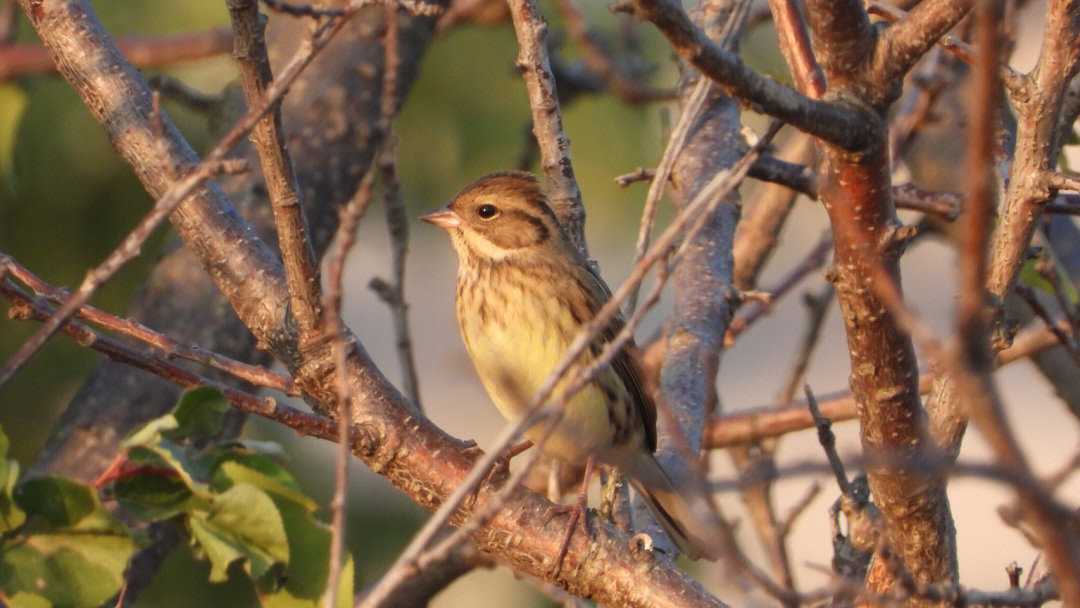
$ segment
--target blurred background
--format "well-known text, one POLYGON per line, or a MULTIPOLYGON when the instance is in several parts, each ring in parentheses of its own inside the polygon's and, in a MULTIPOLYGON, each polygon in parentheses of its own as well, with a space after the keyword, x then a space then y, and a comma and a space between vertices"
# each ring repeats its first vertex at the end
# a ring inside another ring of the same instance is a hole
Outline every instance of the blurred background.
MULTIPOLYGON (((504 422, 481 389, 460 341, 453 310, 455 258, 445 235, 414 217, 445 203, 462 186, 485 173, 514 167, 526 148, 529 113, 524 87, 513 65, 517 49, 512 27, 463 25, 450 30, 433 41, 395 125, 401 195, 409 210, 411 232, 406 287, 423 404, 428 415, 449 433, 487 446, 504 422)), ((54 285, 73 286, 111 251, 149 206, 150 200, 67 84, 58 77, 35 77, 0 83, 0 249, 54 285)), ((564 108, 565 126, 588 215, 585 235, 608 283, 616 286, 628 274, 646 185, 618 188, 613 177, 657 163, 675 107, 666 103, 631 107, 609 95, 584 95, 564 108)), ((807 317, 799 293, 819 291, 825 282, 818 271, 723 354, 719 384, 724 411, 772 404, 795 359, 807 317)), ((34 459, 55 419, 98 356, 59 336, 0 391, 0 425, 12 440, 11 456, 26 465, 34 459)), ((1013 560, 1027 569, 1037 553, 1018 533, 1002 524, 995 509, 1011 500, 1007 489, 984 480, 960 477, 949 485, 958 532, 961 583, 996 590, 1007 586, 1004 568, 1013 560)), ((356 461, 350 466, 349 547, 355 557, 358 590, 376 580, 427 514, 356 461)), ((373 277, 386 277, 391 253, 380 206, 374 203, 364 219, 348 265, 344 318, 391 381, 401 379, 388 309, 366 286, 373 277)), ((1016 430, 1038 472, 1055 471, 1076 450, 1077 423, 1028 364, 1020 361, 996 374, 1016 430)), ((803 589, 824 585, 832 551, 827 509, 839 493, 827 475, 803 475, 782 478, 776 485, 777 512, 784 515, 816 479, 824 488, 796 523, 789 541, 797 582, 803 589)), ((221 1, 97 0, 93 5, 113 36, 151 36, 228 26, 228 16, 221 1)), ((955 291, 953 249, 943 240, 924 239, 903 258, 904 289, 915 307, 940 331, 950 329, 955 291)), ((213 586, 200 583, 206 571, 181 547, 138 605, 240 605, 255 601, 240 580, 213 586)), ((296 436, 263 420, 250 419, 245 434, 285 443, 290 468, 311 496, 326 505, 332 488, 332 444, 296 436)), ((548 600, 504 571, 477 571, 458 581, 435 601, 435 606, 533 606, 548 600)), ((824 211, 801 199, 759 284, 769 286, 808 253, 827 226, 824 211)), ((831 307, 806 379, 818 394, 847 388, 848 362, 841 322, 835 306, 831 307)), ((94 305, 121 314, 153 264, 167 235, 163 229, 142 254, 99 293, 94 305)), ((215 93, 236 77, 231 58, 226 56, 159 69, 204 92, 215 93)), ((959 189, 959 146, 937 144, 938 161, 912 169, 924 187, 959 189)), ((788 80, 769 27, 756 27, 743 44, 743 55, 753 66, 788 80)), ((674 87, 679 75, 662 40, 648 27, 636 27, 635 36, 656 67, 649 81, 660 87, 674 87)), ((778 465, 824 459, 813 432, 802 432, 779 441, 778 465)), ((205 118, 166 100, 164 106, 198 151, 211 146, 205 118)), ((598 3, 581 3, 588 20, 601 34, 613 37, 628 24, 598 3)), ((6 358, 37 325, 4 320, 0 330, 0 357, 6 358)), ((700 580, 728 601, 734 591, 716 566, 694 565, 700 580)), ((841 456, 858 455, 857 428, 848 422, 836 425, 841 456)), ((1024 71, 1034 62, 1037 35, 1018 47, 1011 65, 1024 71)), ((970 433, 960 460, 983 461, 989 456, 978 436, 970 433)), ((746 519, 736 492, 720 496, 728 518, 746 519)), ((716 453, 712 469, 719 482, 733 479, 729 457, 716 453)), ((666 300, 651 315, 638 336, 652 335, 665 315, 666 300)), ((747 522, 738 531, 752 556, 760 558, 753 532, 747 522)), ((1025 8, 1023 22, 1038 27, 1042 19, 1041 2, 1025 8)), ((562 28, 548 5, 540 3, 559 40, 562 28)), ((1080 499, 1080 488, 1071 483, 1060 495, 1080 499)), ((18 39, 34 40, 24 22, 18 39)), ((761 117, 747 116, 745 122, 760 129, 761 117)), ((564 59, 574 60, 573 45, 567 44, 564 59)))

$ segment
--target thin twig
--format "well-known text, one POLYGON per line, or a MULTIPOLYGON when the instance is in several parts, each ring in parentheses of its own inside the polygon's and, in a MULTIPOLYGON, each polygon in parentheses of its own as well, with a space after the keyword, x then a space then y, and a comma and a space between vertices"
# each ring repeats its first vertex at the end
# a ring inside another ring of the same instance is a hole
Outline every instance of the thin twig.
POLYGON ((831 284, 826 284, 817 295, 809 293, 804 295, 803 301, 806 306, 809 317, 807 329, 796 355, 795 364, 779 396, 778 403, 788 403, 792 401, 798 386, 805 375, 814 348, 818 343, 823 322, 834 298, 834 291, 831 284))
POLYGON ((295 4, 279 0, 261 0, 270 10, 297 17, 307 17, 316 19, 327 18, 338 18, 350 15, 363 6, 380 5, 391 7, 399 7, 412 15, 421 16, 436 16, 445 10, 440 6, 416 0, 351 0, 345 8, 332 8, 318 7, 307 4, 295 4))
POLYGON ((807 405, 817 428, 819 442, 826 454, 831 468, 842 494, 846 496, 853 496, 854 492, 850 481, 845 472, 843 463, 836 450, 835 443, 835 436, 831 430, 831 421, 823 416, 815 398, 807 383, 804 388, 807 405))
POLYGON ((612 60, 597 41, 594 33, 591 31, 573 0, 555 0, 554 4, 562 16, 566 27, 580 48, 585 66, 600 77, 608 88, 618 97, 629 104, 641 104, 674 99, 672 91, 655 90, 636 82, 619 71, 613 64, 612 60))
POLYGON ((1053 317, 1038 299, 1035 293, 1029 288, 1023 285, 1018 285, 1013 289, 1019 297, 1024 300, 1033 313, 1045 323, 1046 328, 1050 330, 1073 360, 1080 365, 1080 352, 1068 329, 1053 322, 1053 317))
POLYGON ((561 112, 547 51, 546 38, 548 27, 538 12, 534 0, 510 0, 509 4, 519 45, 519 52, 516 64, 526 84, 533 121, 533 132, 541 153, 541 164, 548 181, 551 206, 573 244, 585 260, 590 260, 583 232, 585 211, 569 154, 569 142, 563 129, 561 112))
POLYGON ((709 39, 705 32, 696 26, 676 0, 632 0, 636 15, 652 22, 664 35, 677 53, 705 75, 717 83, 731 96, 753 106, 757 110, 849 150, 861 149, 873 136, 863 117, 849 106, 827 101, 812 99, 749 68, 736 55, 709 39))
MULTIPOLYGON (((201 32, 162 36, 152 38, 138 37, 117 39, 116 44, 121 52, 133 65, 144 68, 152 68, 221 55, 230 51, 232 47, 232 31, 227 29, 216 29, 201 32)), ((46 47, 39 44, 0 44, 0 82, 24 76, 54 74, 57 68, 46 47)), ((15 2, 10 2, 3 7, 10 12, 14 8, 15 2)))
MULTIPOLYGON (((944 35, 936 41, 941 47, 969 65, 974 64, 976 55, 975 50, 971 45, 952 35, 944 35)), ((889 3, 876 0, 867 0, 867 12, 893 23, 903 20, 909 13, 903 9, 889 3)), ((1024 86, 1024 76, 1005 64, 1000 64, 998 68, 1004 83, 1010 91, 1020 91, 1024 86)))
MULTIPOLYGON (((678 157, 686 146, 694 126, 700 117, 712 88, 712 81, 703 77, 699 77, 685 103, 679 119, 673 129, 657 167, 653 173, 648 190, 640 224, 635 250, 634 264, 640 261, 646 252, 659 203, 678 157)), ((736 25, 741 24, 740 11, 732 11, 721 35, 721 47, 730 48, 738 38, 734 34, 738 29, 736 25)), ((627 304, 627 310, 632 311, 636 308, 637 292, 631 294, 627 304)))
POLYGON ((1035 260, 1035 271, 1050 284, 1054 295, 1059 307, 1073 328, 1073 335, 1080 327, 1080 318, 1059 272, 1050 256, 1044 252, 1035 260))
POLYGON ((624 188, 634 183, 644 181, 652 181, 655 175, 655 170, 638 167, 632 172, 626 174, 620 175, 615 178, 615 182, 619 187, 624 188))
MULTIPOLYGON (((307 224, 297 190, 297 179, 287 147, 281 121, 280 100, 274 102, 253 128, 251 137, 259 157, 269 198, 290 297, 290 311, 304 334, 314 331, 320 316, 320 279, 307 224)), ((237 60, 243 92, 249 107, 255 107, 266 96, 273 79, 265 41, 265 18, 258 13, 258 0, 228 0, 227 4, 235 35, 234 56, 237 60)))
MULTIPOLYGON (((210 380, 172 363, 163 357, 142 352, 96 332, 82 324, 67 319, 60 329, 82 346, 97 350, 113 360, 147 371, 186 388, 202 386, 213 387, 220 391, 228 402, 239 410, 276 421, 292 429, 299 434, 327 438, 333 436, 337 429, 337 424, 333 421, 317 415, 279 404, 273 398, 261 398, 210 380)), ((46 304, 42 298, 33 298, 20 291, 8 280, 0 280, 0 292, 13 303, 11 310, 15 318, 31 318, 43 321, 55 317, 55 310, 46 304)))
MULTIPOLYGON (((170 359, 176 357, 202 364, 253 385, 265 387, 280 391, 291 396, 300 396, 300 391, 293 379, 262 367, 241 362, 194 345, 180 343, 130 319, 125 319, 87 305, 79 308, 74 316, 90 322, 116 333, 136 339, 163 351, 165 357, 170 359)), ((19 281, 54 304, 59 305, 70 296, 66 291, 53 287, 36 276, 5 254, 0 254, 0 270, 19 281)))
POLYGON ((408 246, 408 223, 404 204, 400 197, 399 186, 396 171, 396 139, 393 132, 393 124, 397 106, 397 76, 400 64, 399 45, 399 23, 396 11, 388 8, 387 25, 384 41, 385 53, 383 90, 380 105, 380 128, 384 134, 384 145, 379 157, 387 230, 391 240, 392 260, 392 279, 388 282, 371 282, 376 292, 390 307, 393 316, 396 342, 403 378, 404 392, 418 410, 422 411, 419 389, 419 384, 408 321, 408 306, 404 294, 405 263, 408 246))
POLYGON ((327 263, 327 286, 323 304, 324 314, 323 326, 328 338, 332 341, 337 383, 339 432, 335 464, 335 490, 330 504, 331 514, 331 539, 325 608, 336 608, 339 582, 342 572, 342 558, 344 553, 346 486, 347 467, 351 443, 349 435, 352 413, 352 389, 348 381, 346 358, 347 349, 345 327, 340 315, 342 295, 342 278, 347 255, 355 243, 356 229, 372 198, 372 185, 374 178, 374 170, 370 169, 347 204, 341 208, 339 224, 334 236, 327 263))
POLYGON ((823 234, 819 241, 803 260, 775 285, 766 291, 770 295, 768 303, 758 303, 748 311, 734 317, 729 325, 725 340, 725 347, 729 347, 739 335, 760 318, 771 311, 772 304, 786 294, 806 276, 823 266, 832 247, 832 237, 828 234, 823 234))
MULTIPOLYGON (((791 404, 756 408, 712 418, 709 422, 704 435, 704 444, 707 449, 718 449, 761 440, 815 427, 814 421, 804 401, 791 404)), ((1000 367, 1029 357, 1044 350, 1062 345, 1057 332, 1046 326, 1026 330, 1017 335, 1010 347, 1000 352, 995 360, 995 364, 1000 367)), ((819 401, 819 406, 824 416, 835 422, 853 419, 856 414, 855 403, 849 390, 823 396, 819 401)), ((928 392, 934 382, 935 374, 927 372, 920 375, 919 380, 920 392, 928 392)), ((1067 327, 1067 320, 1059 319, 1052 324, 1058 327, 1067 327)))
POLYGON ((784 55, 798 90, 816 100, 824 94, 826 87, 825 79, 821 69, 814 57, 806 24, 799 7, 799 3, 788 0, 770 0, 769 5, 775 25, 780 49, 784 55))
POLYGON ((802 497, 790 508, 787 514, 780 523, 780 532, 782 536, 787 536, 790 532, 796 521, 799 517, 809 506, 822 490, 822 486, 815 479, 806 490, 802 497))
MULTIPOLYGON (((643 211, 635 252, 635 265, 643 258, 648 248, 650 235, 659 203, 677 157, 685 146, 691 129, 704 106, 712 81, 700 77, 687 101, 679 120, 674 127, 659 163, 652 176, 643 211)), ((632 293, 627 304, 627 309, 632 312, 636 306, 637 293, 632 293)))

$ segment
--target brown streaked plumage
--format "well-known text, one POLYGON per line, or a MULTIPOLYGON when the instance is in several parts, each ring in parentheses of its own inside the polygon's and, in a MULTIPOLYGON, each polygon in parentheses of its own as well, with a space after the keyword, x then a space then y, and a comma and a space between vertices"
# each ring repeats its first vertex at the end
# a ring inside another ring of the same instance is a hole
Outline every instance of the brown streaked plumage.
MULTIPOLYGON (((420 218, 447 230, 459 258, 456 304, 459 325, 467 350, 485 387, 498 409, 509 419, 518 417, 579 332, 611 296, 604 282, 592 272, 569 241, 534 175, 515 171, 488 175, 465 187, 448 206, 420 218)), ((701 484, 686 480, 679 484, 670 479, 652 456, 656 448, 656 413, 654 404, 641 386, 635 347, 631 342, 604 367, 592 382, 568 400, 564 413, 545 442, 540 442, 547 430, 539 425, 526 431, 526 435, 552 456, 580 464, 592 457, 621 469, 646 498, 661 523, 685 554, 717 558, 721 536, 718 518, 701 484)), ((625 325, 616 315, 575 364, 588 365, 625 325)), ((555 389, 558 397, 566 381, 555 389)))

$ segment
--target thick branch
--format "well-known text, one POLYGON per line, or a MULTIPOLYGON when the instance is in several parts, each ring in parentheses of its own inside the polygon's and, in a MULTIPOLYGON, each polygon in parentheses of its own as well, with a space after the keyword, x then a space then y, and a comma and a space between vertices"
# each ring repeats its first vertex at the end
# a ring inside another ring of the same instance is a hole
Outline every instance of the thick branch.
POLYGON ((1041 177, 1052 169, 1057 159, 1051 148, 1056 136, 1065 88, 1080 68, 1080 4, 1074 0, 1056 0, 1049 3, 1046 20, 1047 28, 1036 67, 1026 77, 1027 95, 1013 99, 1017 113, 1017 140, 1008 189, 991 250, 991 266, 987 288, 998 298, 1004 298, 1012 287, 1037 223, 1041 215, 1041 206, 1054 192, 1041 177))
POLYGON ((872 52, 876 34, 869 20, 862 2, 858 0, 807 0, 806 5, 807 20, 813 37, 817 61, 824 71, 830 88, 849 88, 855 83, 863 85, 861 73, 872 52))

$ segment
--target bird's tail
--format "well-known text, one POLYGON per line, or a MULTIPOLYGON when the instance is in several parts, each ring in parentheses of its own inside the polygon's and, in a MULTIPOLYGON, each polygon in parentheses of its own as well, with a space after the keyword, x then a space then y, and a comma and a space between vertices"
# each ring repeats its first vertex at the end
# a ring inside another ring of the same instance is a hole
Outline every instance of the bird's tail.
POLYGON ((635 489, 642 494, 654 515, 663 528, 682 552, 692 559, 705 558, 714 561, 720 557, 723 551, 725 535, 724 525, 710 499, 702 480, 694 479, 689 471, 676 477, 677 482, 662 468, 652 454, 642 451, 626 472, 635 489))

